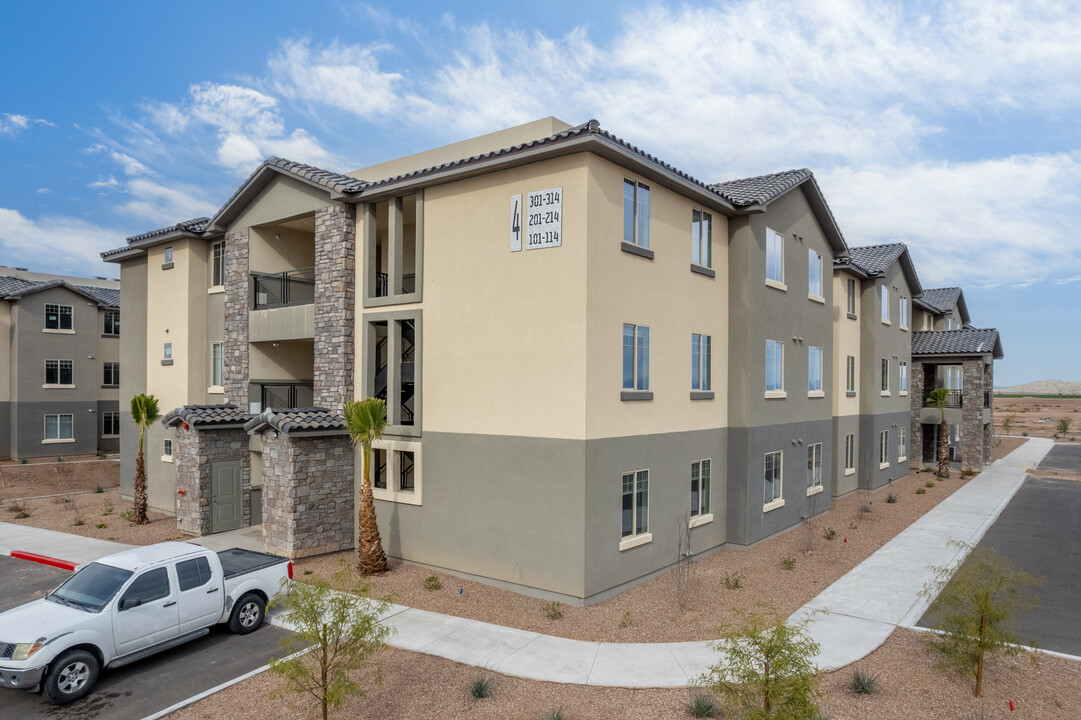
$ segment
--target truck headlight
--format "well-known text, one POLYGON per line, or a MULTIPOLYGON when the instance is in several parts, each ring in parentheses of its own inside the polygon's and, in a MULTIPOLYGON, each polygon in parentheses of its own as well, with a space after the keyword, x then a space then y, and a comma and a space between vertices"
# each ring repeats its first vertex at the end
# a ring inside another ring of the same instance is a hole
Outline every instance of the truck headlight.
POLYGON ((13 651, 11 658, 16 661, 26 660, 43 647, 42 643, 27 643, 23 644, 16 644, 13 651))

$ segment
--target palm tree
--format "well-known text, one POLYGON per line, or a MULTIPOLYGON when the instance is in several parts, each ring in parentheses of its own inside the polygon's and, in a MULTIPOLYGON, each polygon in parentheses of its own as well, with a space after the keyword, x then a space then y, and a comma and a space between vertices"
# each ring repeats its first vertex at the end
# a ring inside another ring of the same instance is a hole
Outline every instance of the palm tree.
POLYGON ((950 474, 948 451, 949 432, 945 414, 949 396, 949 390, 945 388, 937 388, 930 393, 928 400, 928 406, 941 410, 941 426, 938 449, 938 468, 937 475, 942 478, 948 478, 950 474))
POLYGON ((133 396, 131 403, 131 422, 139 426, 139 435, 133 493, 133 501, 134 523, 139 524, 148 524, 147 511, 147 483, 143 449, 144 434, 148 426, 160 418, 157 399, 152 395, 144 394, 133 396))
POLYGON ((387 557, 382 547, 376 517, 370 475, 371 452, 373 442, 381 438, 387 423, 387 409, 384 401, 377 398, 368 398, 361 401, 350 401, 345 404, 344 413, 347 431, 354 446, 361 444, 363 451, 363 478, 361 503, 358 513, 359 534, 357 549, 357 570, 363 576, 384 572, 387 568, 387 557))

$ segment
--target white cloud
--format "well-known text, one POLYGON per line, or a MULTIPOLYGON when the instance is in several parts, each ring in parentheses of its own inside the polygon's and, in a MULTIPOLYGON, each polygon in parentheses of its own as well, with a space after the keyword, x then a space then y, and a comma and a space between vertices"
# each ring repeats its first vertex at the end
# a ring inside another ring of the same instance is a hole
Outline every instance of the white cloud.
POLYGON ((47 120, 19 114, 0 113, 0 135, 14 136, 34 125, 55 126, 47 120))
POLYGON ((44 195, 51 193, 52 191, 50 188, 46 187, 40 187, 42 188, 38 188, 36 192, 39 194, 44 195))
POLYGON ((112 174, 107 178, 100 178, 96 181, 89 183, 87 187, 94 189, 114 189, 119 186, 119 182, 112 174))
POLYGON ((147 175, 154 174, 143 163, 125 153, 117 151, 111 151, 110 158, 122 165, 125 174, 132 176, 147 175))
POLYGON ((124 190, 132 198, 118 207, 121 211, 131 216, 145 220, 152 224, 167 225, 198 216, 213 215, 217 208, 217 204, 207 201, 204 191, 172 181, 167 185, 143 178, 137 178, 128 182, 124 190))
POLYGON ((43 258, 48 258, 49 271, 63 270, 84 275, 105 273, 87 269, 98 267, 101 262, 100 252, 123 244, 125 234, 119 231, 99 226, 76 218, 60 216, 42 218, 35 220, 28 218, 15 209, 0 208, 0 247, 9 261, 33 268, 36 262, 39 266, 43 258))

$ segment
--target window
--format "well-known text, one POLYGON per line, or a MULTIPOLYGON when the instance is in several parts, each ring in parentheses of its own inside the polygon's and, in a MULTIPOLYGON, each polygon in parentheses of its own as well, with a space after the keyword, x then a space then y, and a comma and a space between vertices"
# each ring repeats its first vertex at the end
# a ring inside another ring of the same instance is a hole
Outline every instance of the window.
POLYGON ((415 488, 414 471, 414 453, 410 451, 396 451, 399 456, 398 460, 399 470, 399 492, 414 492, 415 488))
POLYGON ((73 414, 48 414, 44 416, 45 434, 44 439, 47 441, 61 441, 73 439, 73 414))
POLYGON ((173 441, 170 439, 163 439, 163 456, 171 458, 173 455, 173 441))
POLYGON ((135 579, 121 598, 121 609, 126 601, 137 600, 137 605, 142 605, 168 597, 170 592, 167 570, 163 567, 151 570, 135 579))
POLYGON ((855 367, 855 356, 847 355, 846 370, 846 391, 850 393, 856 393, 855 380, 856 376, 855 367))
POLYGON ((624 180, 624 242, 644 248, 649 249, 650 190, 648 186, 629 180, 624 180))
POLYGON ((883 323, 888 324, 890 323, 889 303, 889 289, 887 286, 883 285, 881 289, 881 319, 883 323))
POLYGON ((908 389, 907 384, 907 362, 899 362, 899 391, 906 394, 908 389))
POLYGON ((164 260, 163 262, 168 264, 173 262, 173 247, 165 247, 164 250, 164 260))
POLYGON ((119 336, 120 332, 120 313, 116 311, 106 311, 104 314, 104 324, 103 333, 106 335, 115 336, 119 336))
POLYGON ((630 324, 623 324, 623 389, 628 390, 649 390, 649 328, 645 326, 638 326, 630 324))
POLYGON ((880 432, 880 470, 889 465, 888 449, 889 445, 889 430, 885 430, 880 432))
POLYGON ((387 470, 387 450, 380 448, 372 448, 371 466, 372 482, 374 488, 383 490, 387 490, 387 482, 386 478, 387 470))
POLYGON ((808 267, 809 295, 820 297, 823 295, 822 284, 822 255, 813 250, 809 250, 809 263, 808 267))
POLYGON ((692 334, 692 361, 691 384, 692 390, 711 391, 711 336, 703 334, 692 334))
POLYGON ((635 472, 623 473, 622 478, 622 538, 628 538, 646 534, 648 530, 648 492, 649 470, 640 470, 635 472))
POLYGON ((45 370, 44 385, 73 386, 73 360, 45 360, 45 370))
POLYGON ((221 388, 224 384, 224 342, 214 342, 212 345, 212 386, 221 388))
POLYGON ((372 447, 371 468, 372 484, 376 499, 412 505, 422 505, 422 451, 419 443, 413 442, 384 440, 380 442, 380 447, 372 447))
POLYGON ((163 352, 163 358, 167 360, 172 360, 172 342, 168 342, 164 343, 163 352))
POLYGON ((783 367, 784 347, 782 341, 766 340, 766 392, 783 392, 784 388, 783 377, 783 367))
POLYGON ((900 426, 898 432, 899 436, 898 453, 898 462, 902 462, 907 459, 907 438, 906 429, 904 426, 900 426))
POLYGON ((856 280, 850 277, 847 281, 847 310, 848 314, 855 315, 856 313, 856 280))
POLYGON ((73 330, 73 307, 69 305, 45 304, 45 329, 50 330, 73 330))
POLYGON ((709 268, 711 263, 712 217, 710 213, 692 209, 692 263, 709 268))
POLYGON ((855 451, 855 433, 851 433, 846 435, 845 454, 845 466, 846 474, 850 471, 854 472, 855 468, 855 461, 854 457, 855 451))
POLYGON ((224 261, 225 241, 212 244, 212 286, 222 286, 224 283, 224 261))
POLYGON ((710 514, 710 485, 711 459, 705 459, 691 463, 691 504, 690 513, 691 517, 700 517, 710 514))
POLYGON ((808 446, 807 467, 807 494, 812 495, 822 491, 823 487, 822 480, 822 443, 816 443, 808 446))
POLYGON ((120 364, 117 362, 105 362, 103 366, 104 370, 103 377, 103 385, 108 385, 118 386, 120 381, 119 372, 120 364))
POLYGON ((822 392, 822 348, 811 346, 808 350, 808 392, 822 392))
POLYGON ((952 317, 947 317, 946 320, 946 329, 949 330, 953 328, 953 321, 952 317))
POLYGON ((783 451, 774 451, 765 454, 764 469, 764 511, 783 504, 782 485, 782 473, 783 451))
POLYGON ((204 586, 211 578, 211 570, 207 558, 200 557, 189 560, 177 562, 176 569, 179 590, 183 592, 204 586))
POLYGON ((908 328, 908 298, 902 295, 899 300, 899 326, 902 328, 908 328))
POLYGON ((880 388, 882 393, 889 393, 889 360, 886 358, 881 358, 881 386, 880 388))
POLYGON ((115 412, 104 412, 102 415, 103 420, 102 429, 102 436, 119 436, 119 413, 115 412))
POLYGON ((766 279, 783 285, 784 281, 783 240, 783 236, 769 228, 766 228, 766 279))

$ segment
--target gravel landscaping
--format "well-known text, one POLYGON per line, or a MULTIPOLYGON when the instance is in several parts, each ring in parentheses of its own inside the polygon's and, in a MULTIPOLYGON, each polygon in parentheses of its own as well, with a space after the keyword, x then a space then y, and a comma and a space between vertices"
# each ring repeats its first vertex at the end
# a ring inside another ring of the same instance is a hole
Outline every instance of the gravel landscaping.
POLYGON ((25 464, 17 461, 5 461, 0 464, 0 500, 41 496, 67 492, 91 491, 99 486, 105 489, 119 487, 119 461, 114 459, 99 459, 93 456, 76 458, 67 458, 62 462, 57 462, 56 458, 36 459, 25 464))
POLYGON ((0 502, 0 521, 135 545, 144 545, 171 540, 186 539, 190 537, 178 531, 175 517, 153 512, 148 512, 149 524, 139 526, 120 516, 132 509, 132 501, 120 499, 119 488, 114 488, 98 493, 91 490, 33 499, 9 500, 0 502))
MULTIPOLYGON (((724 548, 692 563, 681 609, 675 573, 671 571, 598 604, 586 608, 561 605, 562 619, 550 619, 544 609, 548 602, 408 564, 392 563, 390 572, 372 579, 374 597, 390 596, 397 604, 573 639, 618 642, 673 642, 714 638, 719 624, 736 620, 735 609, 749 609, 764 601, 786 615, 795 611, 968 481, 955 472, 950 479, 939 481, 931 473, 914 473, 870 494, 856 493, 835 502, 830 511, 805 525, 745 549, 724 548), (434 574, 443 586, 437 590, 425 589, 425 579, 434 574), (886 501, 891 493, 898 499, 894 504, 886 501), (826 540, 828 530, 834 530, 833 540, 826 540)), ((341 560, 352 563, 352 553, 347 552, 294 562, 298 580, 308 573, 330 578, 341 560)))

